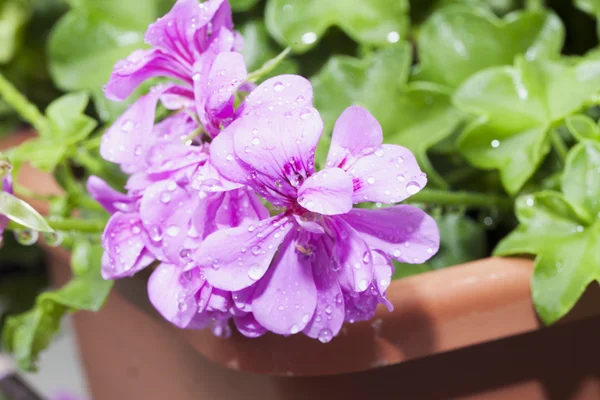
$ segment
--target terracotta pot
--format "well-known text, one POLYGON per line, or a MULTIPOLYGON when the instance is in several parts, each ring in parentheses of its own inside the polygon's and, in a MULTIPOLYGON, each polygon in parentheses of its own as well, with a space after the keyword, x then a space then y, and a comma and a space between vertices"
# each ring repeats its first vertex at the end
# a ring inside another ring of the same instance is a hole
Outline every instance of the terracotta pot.
MULTIPOLYGON (((100 313, 79 313, 74 319, 91 389, 95 400, 134 399, 264 399, 365 398, 391 396, 412 399, 446 398, 517 399, 600 399, 599 368, 600 347, 596 344, 600 329, 600 317, 596 317, 600 296, 596 287, 590 288, 580 303, 559 326, 542 329, 531 304, 529 285, 532 264, 530 260, 492 258, 392 282, 387 295, 395 307, 393 313, 381 308, 373 321, 349 325, 330 343, 325 345, 300 335, 285 338, 272 335, 250 340, 235 333, 230 339, 215 338, 210 332, 179 330, 156 316, 147 299, 144 276, 119 281, 105 308, 100 313)), ((57 283, 68 279, 68 253, 53 248, 48 254, 57 283)), ((24 184, 37 188, 51 184, 48 177, 23 170, 24 184)))

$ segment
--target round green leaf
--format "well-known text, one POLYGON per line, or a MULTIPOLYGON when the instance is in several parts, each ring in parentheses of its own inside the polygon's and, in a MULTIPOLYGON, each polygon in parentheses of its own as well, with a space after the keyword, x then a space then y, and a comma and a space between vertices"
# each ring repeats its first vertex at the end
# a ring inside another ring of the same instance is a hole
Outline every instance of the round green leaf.
POLYGON ((600 217, 600 143, 588 141, 579 144, 570 151, 567 159, 562 182, 562 188, 566 198, 576 209, 581 211, 591 223, 600 217))
POLYGON ((578 141, 591 140, 600 141, 600 127, 592 119, 587 116, 580 114, 567 117, 565 121, 568 128, 571 133, 578 141))
POLYGON ((334 25, 339 27, 358 43, 379 46, 397 42, 401 39, 405 39, 409 24, 408 15, 408 0, 331 0, 327 1, 315 0, 268 0, 265 13, 267 27, 272 36, 284 46, 290 46, 297 52, 303 52, 313 47, 329 27, 334 25))
POLYGON ((559 18, 551 12, 544 10, 531 10, 512 13, 500 19, 490 11, 481 7, 455 4, 443 8, 432 14, 419 31, 418 40, 421 61, 420 69, 415 76, 415 80, 424 80, 438 83, 453 87, 457 86, 474 73, 491 66, 512 64, 516 55, 523 54, 530 60, 541 58, 555 57, 559 55, 564 41, 564 28, 559 18))

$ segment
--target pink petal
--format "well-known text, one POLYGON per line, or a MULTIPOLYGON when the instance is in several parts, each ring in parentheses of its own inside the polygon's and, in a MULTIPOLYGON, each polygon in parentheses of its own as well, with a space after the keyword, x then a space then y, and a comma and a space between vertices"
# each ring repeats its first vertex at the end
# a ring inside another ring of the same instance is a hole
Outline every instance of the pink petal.
POLYGON ((344 290, 356 292, 362 292, 366 290, 371 283, 373 275, 373 262, 370 249, 365 241, 358 232, 343 219, 339 217, 332 217, 329 221, 329 225, 335 237, 334 251, 332 263, 334 269, 339 270, 338 275, 339 282, 344 290))
POLYGON ((354 179, 354 202, 366 202, 397 203, 420 191, 427 183, 426 175, 421 171, 412 153, 406 148, 395 145, 381 145, 372 154, 361 157, 352 164, 343 167, 354 179))
POLYGON ((198 247, 203 238, 190 235, 191 219, 200 202, 198 195, 194 192, 189 192, 172 180, 156 182, 146 190, 140 204, 140 215, 150 239, 147 244, 158 257, 174 264, 187 264, 191 261, 192 251, 198 247))
POLYGON ((399 205, 378 210, 356 209, 341 217, 346 221, 361 235, 371 248, 380 250, 389 256, 399 261, 409 263, 423 263, 433 256, 439 248, 439 231, 434 220, 422 210, 416 207, 408 205, 399 205))
POLYGON ((393 311, 394 308, 392 303, 385 299, 385 293, 390 284, 394 271, 393 263, 388 258, 388 257, 378 251, 372 250, 371 253, 373 260, 374 277, 375 285, 380 296, 379 302, 385 305, 389 311, 393 311))
POLYGON ((237 112, 239 116, 252 115, 256 116, 269 117, 282 115, 289 120, 291 124, 295 124, 300 116, 307 119, 314 111, 312 104, 313 96, 312 86, 308 80, 298 75, 280 75, 267 80, 262 83, 248 95, 243 104, 238 108, 237 112))
POLYGON ((207 237, 198 250, 195 258, 198 264, 202 267, 207 279, 213 286, 225 290, 235 291, 248 287, 260 279, 266 272, 278 248, 294 224, 286 216, 276 216, 250 225, 229 229, 218 230, 207 237))
POLYGON ((170 55, 158 49, 153 49, 149 50, 136 50, 124 60, 118 61, 104 90, 105 94, 108 99, 117 101, 121 101, 128 97, 141 83, 151 78, 158 77, 169 77, 184 81, 190 81, 190 73, 182 66, 170 55))
POLYGON ((222 27, 231 29, 232 23, 222 14, 227 12, 228 8, 220 10, 224 4, 224 0, 211 0, 201 3, 196 0, 178 0, 171 10, 165 15, 149 26, 145 39, 148 44, 160 48, 173 55, 183 64, 191 65, 196 56, 205 51, 208 46, 209 30, 217 31, 222 27), (215 18, 214 25, 211 19, 215 18))
POLYGON ((376 118, 365 109, 359 106, 350 106, 340 115, 335 124, 332 136, 331 144, 326 165, 329 167, 342 167, 345 165, 351 164, 358 158, 366 154, 373 153, 377 147, 381 145, 383 141, 383 135, 381 127, 376 118))
POLYGON ((297 202, 309 211, 324 215, 331 215, 344 214, 348 212, 352 209, 353 182, 351 177, 345 172, 338 168, 327 168, 313 175, 306 179, 299 189, 297 202))
POLYGON ((105 181, 98 177, 94 176, 89 176, 86 187, 89 194, 111 214, 113 214, 117 211, 127 212, 131 212, 135 211, 137 201, 126 194, 118 192, 108 185, 105 181))
POLYGON ((144 233, 141 222, 138 215, 134 213, 126 213, 116 212, 109 220, 106 226, 102 239, 102 244, 105 251, 105 257, 103 257, 102 276, 106 279, 114 279, 133 275, 147 266, 154 261, 154 257, 149 254, 145 247, 144 233))
POLYGON ((243 163, 247 164, 252 171, 251 176, 252 180, 249 184, 262 195, 272 198, 275 203, 283 198, 295 198, 297 189, 307 177, 314 173, 314 152, 323 128, 323 122, 314 108, 304 119, 295 114, 291 120, 280 116, 271 118, 251 116, 246 116, 236 121, 229 127, 233 132, 235 153, 243 163))
POLYGON ((187 328, 192 318, 198 313, 198 304, 196 300, 196 293, 204 283, 204 280, 200 278, 198 271, 192 271, 184 272, 183 269, 175 265, 162 263, 157 267, 148 280, 148 296, 150 301, 161 315, 167 320, 180 328, 187 328))
POLYGON ((323 248, 323 244, 319 244, 315 252, 316 258, 313 262, 313 271, 317 292, 317 303, 315 312, 311 320, 304 330, 304 333, 311 338, 316 338, 325 343, 329 341, 338 334, 343 324, 345 316, 344 303, 342 291, 338 282, 336 273, 330 268, 330 260, 323 248))
POLYGON ((146 171, 147 173, 156 174, 176 171, 191 165, 199 165, 205 163, 209 157, 208 150, 200 146, 188 146, 179 140, 173 142, 166 142, 160 143, 150 148, 147 153, 146 160, 149 166, 146 171))
POLYGON ((210 162, 223 177, 233 182, 241 183, 245 183, 250 172, 246 165, 237 156, 234 147, 234 135, 237 131, 237 125, 243 124, 243 122, 239 123, 235 122, 223 131, 211 142, 210 151, 210 162))
POLYGON ((317 290, 313 276, 310 257, 297 251, 295 239, 290 235, 283 244, 272 265, 262 279, 257 283, 252 304, 252 311, 257 321, 268 330, 278 334, 294 334, 303 330, 311 319, 315 310, 317 301, 317 290))
POLYGON ((235 190, 224 193, 222 204, 214 216, 215 221, 219 229, 241 226, 247 226, 253 223, 269 218, 270 215, 268 210, 262 203, 252 190, 245 188, 235 190))

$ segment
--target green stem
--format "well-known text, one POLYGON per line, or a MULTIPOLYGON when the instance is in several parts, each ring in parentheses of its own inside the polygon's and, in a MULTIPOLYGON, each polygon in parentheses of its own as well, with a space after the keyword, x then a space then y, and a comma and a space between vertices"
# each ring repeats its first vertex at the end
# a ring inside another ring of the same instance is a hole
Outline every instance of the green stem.
POLYGON ((269 73, 275 69, 285 58, 291 51, 291 47, 287 47, 278 55, 274 58, 269 60, 262 65, 259 69, 249 74, 247 78, 247 82, 257 82, 263 76, 269 73))
POLYGON ((528 10, 538 10, 543 8, 544 6, 544 0, 526 0, 525 3, 525 8, 528 10))
POLYGON ((21 92, 0 73, 0 96, 2 96, 6 102, 18 112, 22 118, 31 124, 38 132, 42 136, 49 134, 49 127, 47 119, 45 117, 34 104, 29 101, 21 92))
MULTIPOLYGON (((51 228, 57 231, 87 233, 103 233, 106 224, 105 220, 98 219, 94 220, 89 220, 69 218, 63 219, 46 219, 51 228)), ((7 228, 12 230, 27 229, 14 221, 10 221, 7 228)))
POLYGON ((566 160, 568 152, 568 148, 564 142, 557 129, 552 129, 551 134, 551 138, 553 147, 559 157, 564 164, 566 160))
POLYGON ((465 192, 461 191, 455 192, 450 192, 442 190, 428 189, 424 189, 404 201, 407 203, 411 203, 430 204, 444 206, 460 206, 468 208, 497 208, 509 211, 513 209, 513 201, 508 197, 490 194, 465 192))

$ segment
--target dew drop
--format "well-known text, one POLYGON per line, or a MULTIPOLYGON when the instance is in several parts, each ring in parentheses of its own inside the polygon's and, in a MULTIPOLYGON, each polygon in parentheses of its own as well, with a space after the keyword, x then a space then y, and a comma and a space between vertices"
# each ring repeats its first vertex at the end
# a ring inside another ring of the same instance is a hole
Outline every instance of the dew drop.
POLYGON ((363 279, 359 281, 358 285, 358 289, 361 291, 363 291, 367 289, 368 285, 368 281, 365 279, 363 279))
POLYGON ((278 81, 279 82, 274 83, 273 88, 275 92, 280 92, 284 89, 284 85, 283 83, 278 81))
POLYGON ((44 234, 44 240, 48 246, 52 247, 56 247, 60 245, 62 242, 64 237, 63 233, 59 232, 49 232, 44 234))
POLYGON ((121 127, 124 132, 131 132, 133 129, 133 122, 129 120, 125 120, 122 124, 121 127))
POLYGON ((308 323, 310 319, 310 315, 309 314, 305 314, 302 318, 302 322, 305 324, 307 324, 308 323))
POLYGON ((400 37, 399 33, 395 31, 392 31, 387 34, 386 38, 389 43, 395 43, 399 41, 400 37))
POLYGON ((300 115, 300 119, 304 120, 309 119, 312 113, 310 110, 304 109, 306 110, 301 111, 299 117, 300 115))
POLYGON ((327 307, 326 305, 325 311, 327 314, 331 314, 333 310, 331 306, 329 304, 327 307))
POLYGON ((398 249, 394 249, 392 254, 395 258, 399 258, 401 255, 401 251, 398 249))
POLYGON ((255 264, 251 266, 248 272, 248 276, 253 280, 257 280, 261 278, 263 275, 263 269, 257 264, 255 264))
POLYGON ((419 184, 420 183, 414 182, 416 181, 412 181, 408 183, 406 187, 406 192, 410 195, 416 194, 421 188, 419 184))
POLYGON ((495 139, 491 141, 491 147, 494 148, 498 148, 500 144, 500 141, 495 139))
POLYGON ((168 227, 166 231, 167 235, 171 237, 175 237, 179 234, 180 230, 180 228, 179 227, 175 225, 172 225, 168 227))
POLYGON ((224 158, 228 161, 233 161, 234 158, 232 154, 229 154, 224 158))
POLYGON ((169 193, 165 192, 163 193, 162 193, 160 197, 160 201, 165 204, 169 203, 169 202, 171 199, 171 197, 169 193))
POLYGON ((401 182, 403 182, 407 179, 406 178, 404 174, 398 174, 396 177, 397 180, 401 182))
POLYGON ((372 184, 376 183, 375 182, 375 179, 372 177, 368 177, 367 179, 367 183, 372 184))
POLYGON ((310 44, 314 43, 317 39, 317 37, 316 33, 312 32, 307 32, 302 35, 301 40, 304 44, 310 44))
POLYGON ((327 343, 331 341, 332 337, 332 333, 330 329, 326 328, 325 328, 321 330, 318 335, 318 340, 322 343, 327 343))
POLYGON ((251 250, 252 254, 256 256, 260 255, 261 251, 261 250, 260 246, 256 245, 254 246, 253 246, 251 250))
POLYGON ((161 241, 163 237, 163 233, 161 228, 158 226, 154 226, 149 229, 149 235, 152 241, 157 242, 161 241))
POLYGON ((20 230, 14 230, 14 235, 17 242, 23 245, 28 246, 35 244, 39 237, 39 232, 34 230, 26 229, 20 230))
POLYGON ((289 332, 291 333, 289 334, 295 334, 299 332, 300 331, 300 327, 296 324, 293 324, 290 328, 289 332))

